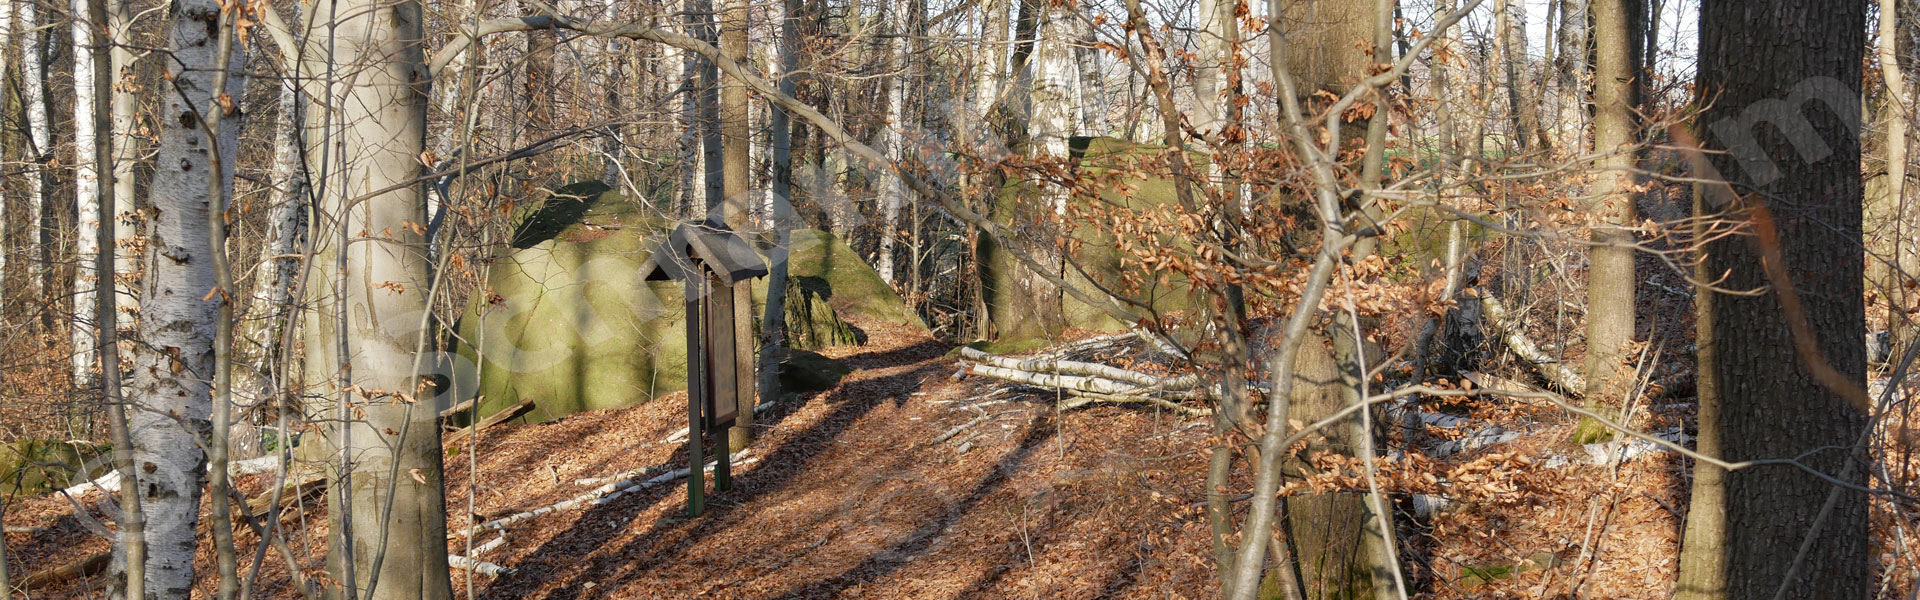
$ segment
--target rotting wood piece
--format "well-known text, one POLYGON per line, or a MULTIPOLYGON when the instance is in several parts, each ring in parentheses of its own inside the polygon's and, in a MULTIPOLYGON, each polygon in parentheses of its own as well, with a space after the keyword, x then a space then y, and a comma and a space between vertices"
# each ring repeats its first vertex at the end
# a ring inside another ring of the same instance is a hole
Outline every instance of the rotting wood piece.
POLYGON ((111 562, 111 551, 93 555, 78 562, 30 574, 19 583, 24 589, 29 590, 78 578, 96 575, 104 571, 111 562))
POLYGON ((526 399, 514 405, 482 420, 474 426, 465 428, 446 434, 443 440, 443 444, 450 444, 460 442, 477 430, 483 430, 526 414, 534 408, 534 399, 526 399))

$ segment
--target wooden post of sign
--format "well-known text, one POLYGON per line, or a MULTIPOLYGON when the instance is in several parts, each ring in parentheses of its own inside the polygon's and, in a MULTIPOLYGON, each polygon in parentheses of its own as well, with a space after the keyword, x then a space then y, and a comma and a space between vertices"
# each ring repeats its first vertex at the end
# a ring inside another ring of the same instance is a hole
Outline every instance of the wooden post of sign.
POLYGON ((736 392, 740 379, 735 365, 737 349, 735 342, 734 297, 730 291, 703 267, 703 276, 709 283, 705 297, 708 321, 706 332, 708 340, 706 366, 710 383, 705 416, 715 446, 717 462, 714 473, 715 493, 727 491, 731 488, 729 431, 730 413, 737 411, 736 392))
POLYGON ((701 354, 703 334, 702 288, 706 285, 705 277, 688 277, 685 282, 685 325, 689 376, 687 381, 689 426, 688 445, 689 463, 688 486, 688 511, 690 516, 700 516, 704 510, 704 472, 703 447, 706 442, 705 409, 709 396, 707 378, 701 354))

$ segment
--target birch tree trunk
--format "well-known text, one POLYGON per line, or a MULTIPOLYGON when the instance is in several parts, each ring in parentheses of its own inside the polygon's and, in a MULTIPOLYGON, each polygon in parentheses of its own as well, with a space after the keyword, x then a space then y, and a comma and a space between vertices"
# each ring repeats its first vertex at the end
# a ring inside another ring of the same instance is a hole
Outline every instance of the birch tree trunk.
MULTIPOLYGON (((661 60, 666 66, 666 81, 675 87, 678 106, 672 113, 674 131, 679 132, 676 167, 676 206, 672 214, 678 218, 698 214, 705 203, 701 185, 697 184, 704 172, 702 161, 700 126, 700 99, 696 83, 698 73, 694 56, 677 47, 666 47, 661 60)), ((693 2, 689 0, 684 4, 691 6, 693 2)))
MULTIPOLYGON (((52 248, 54 241, 49 221, 53 190, 50 165, 53 158, 51 127, 47 106, 47 78, 45 63, 49 40, 47 31, 42 31, 38 4, 34 2, 15 3, 21 26, 21 98, 26 116, 29 146, 28 154, 33 174, 29 176, 29 242, 33 247, 27 291, 30 298, 45 298, 53 291, 52 248)), ((52 316, 43 312, 45 321, 50 325, 52 316)))
MULTIPOLYGON (((260 253, 262 264, 256 271, 246 320, 240 324, 235 360, 239 380, 233 388, 237 403, 242 406, 269 406, 288 382, 277 351, 294 316, 293 289, 306 243, 309 187, 301 157, 306 103, 297 83, 290 79, 281 83, 271 176, 274 189, 266 213, 266 229, 261 240, 260 253)), ((261 450, 253 427, 243 424, 230 443, 243 458, 254 456, 261 450)))
MULTIPOLYGON (((906 90, 912 80, 906 33, 908 29, 906 2, 890 2, 886 7, 887 29, 890 35, 888 46, 892 67, 898 73, 888 84, 886 97, 887 107, 886 121, 881 132, 881 150, 894 160, 904 160, 903 137, 901 131, 906 115, 906 90)), ((882 279, 890 285, 896 285, 895 256, 896 239, 899 235, 899 213, 908 191, 898 175, 886 171, 883 175, 880 192, 882 212, 876 269, 882 279)))
POLYGON ((329 495, 333 539, 328 558, 329 576, 354 590, 350 595, 365 600, 442 600, 452 597, 447 562, 442 456, 436 406, 415 399, 428 323, 428 268, 423 225, 426 221, 423 185, 411 182, 422 170, 417 158, 424 149, 427 104, 421 6, 415 1, 320 0, 310 14, 332 21, 310 29, 332 64, 305 64, 303 75, 324 78, 330 111, 310 112, 305 134, 310 160, 326 160, 312 169, 326 178, 317 232, 325 232, 313 263, 307 347, 308 377, 334 381, 332 415, 343 424, 314 450, 327 453, 337 493, 329 495))
MULTIPOLYGON (((787 348, 784 305, 789 283, 789 263, 792 223, 795 218, 790 202, 792 185, 791 118, 784 108, 770 107, 769 123, 772 176, 770 193, 772 201, 766 216, 773 233, 768 255, 770 264, 765 304, 761 324, 762 337, 758 371, 758 405, 778 400, 782 392, 779 379, 787 348)), ((801 0, 782 0, 776 11, 779 44, 777 52, 778 84, 781 93, 792 96, 796 87, 794 79, 800 42, 795 19, 801 8, 801 0)))
POLYGON ((1086 19, 1073 19, 1077 34, 1077 41, 1073 48, 1079 86, 1080 130, 1085 135, 1107 135, 1110 129, 1105 100, 1107 96, 1105 75, 1101 67, 1102 53, 1096 46, 1098 42, 1092 24, 1086 19))
MULTIPOLYGON (((16 294, 7 285, 7 259, 16 243, 14 232, 9 226, 12 219, 8 212, 9 203, 6 198, 7 177, 0 177, 0 312, 4 311, 16 294)), ((8 71, 12 64, 6 59, 5 50, 11 47, 14 37, 14 6, 12 2, 0 3, 0 84, 11 81, 8 77, 8 71)), ((7 145, 12 136, 0 131, 0 162, 10 158, 7 145)), ((7 95, 4 89, 0 89, 0 105, 4 105, 7 95)))
POLYGON ((238 98, 244 82, 237 63, 231 64, 224 89, 214 91, 220 6, 212 0, 180 0, 174 4, 168 70, 171 82, 158 117, 160 146, 148 191, 150 215, 139 327, 144 343, 136 347, 129 399, 137 408, 128 415, 133 458, 141 479, 139 502, 145 517, 145 591, 154 598, 185 598, 193 589, 196 528, 207 458, 198 441, 209 433, 217 302, 207 296, 216 284, 209 225, 210 173, 217 160, 218 178, 229 194, 238 140, 237 127, 221 128, 218 139, 206 140, 205 116, 222 109, 215 103, 216 93, 238 98))
MULTIPOLYGON (((98 170, 92 150, 97 143, 94 124, 95 103, 104 100, 94 96, 93 54, 107 50, 93 47, 91 39, 91 23, 83 18, 74 18, 70 25, 73 53, 74 188, 76 201, 75 272, 72 284, 73 314, 71 329, 73 385, 79 388, 91 387, 93 380, 92 371, 95 360, 93 327, 114 325, 93 323, 86 308, 95 306, 94 295, 96 289, 111 289, 112 277, 101 277, 93 270, 94 258, 99 251, 95 234, 98 229, 99 180, 98 170)), ((72 0, 72 15, 87 15, 87 0, 72 0)))
MULTIPOLYGON (((146 148, 134 136, 133 122, 140 103, 132 85, 119 85, 130 78, 136 59, 132 40, 133 12, 131 0, 108 0, 108 28, 113 40, 110 56, 113 77, 111 118, 113 151, 113 217, 122 220, 115 225, 113 242, 115 282, 113 287, 118 295, 117 303, 137 309, 140 301, 131 286, 130 278, 138 266, 139 257, 127 250, 136 236, 132 222, 125 219, 135 213, 138 191, 133 169, 146 148)), ((118 328, 127 329, 134 327, 134 310, 115 312, 118 328)))

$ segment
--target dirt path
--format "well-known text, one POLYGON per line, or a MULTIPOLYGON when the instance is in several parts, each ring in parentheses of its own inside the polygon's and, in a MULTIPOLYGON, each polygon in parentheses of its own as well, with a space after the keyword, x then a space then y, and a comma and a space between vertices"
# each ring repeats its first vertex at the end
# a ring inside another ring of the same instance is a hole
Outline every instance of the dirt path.
MULTIPOLYGON (((828 352, 857 368, 837 389, 783 401, 761 417, 754 464, 736 468, 734 490, 710 497, 706 515, 686 517, 684 483, 656 487, 600 505, 546 514, 506 528, 506 545, 478 557, 518 571, 497 580, 473 577, 476 598, 1198 598, 1211 596, 1205 532, 1198 510, 1205 433, 1171 414, 1104 407, 1055 415, 1048 397, 982 402, 991 419, 942 444, 931 439, 976 415, 957 407, 987 391, 974 382, 954 380, 950 347, 922 335, 876 325, 868 345, 828 352)), ((682 466, 685 446, 665 439, 684 424, 683 397, 674 395, 638 408, 577 414, 545 424, 504 426, 486 432, 475 452, 463 444, 448 448, 449 531, 488 518, 548 505, 594 488, 575 481, 654 465, 682 466)), ((8 548, 33 571, 106 549, 106 540, 80 530, 64 500, 42 498, 7 513, 7 525, 63 524, 30 536, 9 535, 8 548)), ((314 507, 304 518, 290 521, 293 547, 308 577, 321 577, 325 544, 323 509, 314 507)), ((284 561, 268 556, 260 590, 273 597, 292 597, 284 561)), ((100 597, 94 577, 35 592, 35 598, 100 597)), ((256 538, 244 531, 239 536, 244 563, 256 538)), ((468 573, 455 570, 456 593, 466 595, 468 573)), ((469 541, 454 534, 448 546, 463 554, 469 541)), ((201 573, 212 574, 211 552, 202 551, 201 573)), ((247 491, 257 493, 265 484, 249 481, 247 491)))

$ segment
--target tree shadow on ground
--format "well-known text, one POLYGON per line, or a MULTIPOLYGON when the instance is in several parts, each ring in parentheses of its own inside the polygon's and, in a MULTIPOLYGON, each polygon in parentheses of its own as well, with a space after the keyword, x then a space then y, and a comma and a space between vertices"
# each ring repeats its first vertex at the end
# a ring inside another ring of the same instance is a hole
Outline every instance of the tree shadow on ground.
MULTIPOLYGON (((778 597, 783 600, 797 600, 807 598, 832 597, 851 588, 885 577, 923 554, 955 524, 1008 482, 1010 473, 1054 435, 1055 430, 1049 421, 1042 426, 1032 427, 1014 448, 998 460, 994 469, 976 483, 971 491, 957 503, 951 505, 933 520, 914 530, 892 546, 843 571, 839 574, 797 587, 778 597)), ((995 573, 1005 572, 1007 561, 1001 561, 1003 567, 995 573)))
MULTIPOLYGON (((556 600, 581 597, 588 582, 603 590, 617 589, 653 569, 667 565, 716 532, 723 531, 745 519, 735 510, 759 497, 782 491, 850 428, 886 398, 902 402, 927 377, 939 375, 947 363, 938 360, 948 345, 931 340, 903 348, 848 357, 849 364, 873 368, 921 363, 918 367, 895 375, 848 382, 826 395, 831 412, 810 429, 792 436, 779 446, 754 452, 761 458, 754 468, 734 475, 732 491, 708 496, 707 514, 692 519, 677 514, 660 520, 623 547, 610 549, 607 544, 626 532, 625 524, 654 505, 685 496, 683 485, 657 486, 584 511, 570 526, 513 566, 538 571, 544 580, 561 579, 572 583, 545 596, 556 600)), ((503 581, 482 593, 489 597, 523 597, 542 584, 538 581, 503 581)), ((798 403, 786 403, 764 414, 755 425, 773 429, 803 406, 798 403)), ((684 446, 675 450, 667 464, 684 464, 687 458, 684 446)))

